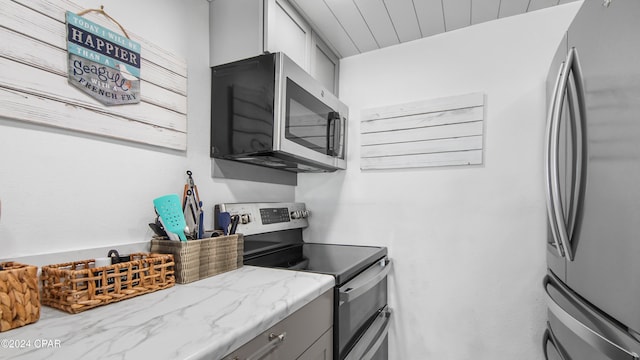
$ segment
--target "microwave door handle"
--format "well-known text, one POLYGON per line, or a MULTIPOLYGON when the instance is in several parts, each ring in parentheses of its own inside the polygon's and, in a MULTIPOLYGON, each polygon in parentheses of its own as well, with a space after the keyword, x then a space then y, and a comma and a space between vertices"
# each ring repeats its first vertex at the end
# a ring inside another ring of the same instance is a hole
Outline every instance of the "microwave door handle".
POLYGON ((326 151, 327 155, 332 156, 336 156, 335 147, 335 140, 336 142, 335 134, 336 130, 335 129, 339 124, 340 115, 336 112, 329 112, 327 118, 326 144, 326 151), (332 135, 334 136, 332 141, 332 135), (333 130, 331 129, 333 125, 333 130))
POLYGON ((556 216, 555 218, 556 206, 552 193, 553 182, 552 159, 557 151, 557 147, 552 136, 556 127, 556 122, 560 121, 556 114, 556 103, 560 94, 559 85, 565 66, 564 61, 560 66, 556 80, 552 97, 547 121, 546 136, 545 159, 545 189, 547 214, 555 247, 560 257, 564 257, 564 249, 561 243, 556 216))
POLYGON ((391 260, 389 259, 381 260, 383 269, 377 273, 366 280, 366 282, 355 288, 349 288, 344 291, 339 291, 339 299, 341 304, 346 303, 352 301, 358 297, 362 295, 372 288, 385 278, 388 274, 390 270, 391 266, 391 260))
POLYGON ((342 125, 342 121, 339 113, 338 113, 334 122, 333 146, 333 156, 338 156, 342 153, 341 148, 342 125))
POLYGON ((331 142, 331 132, 332 134, 331 128, 333 121, 333 112, 329 112, 327 119, 326 136, 326 154, 330 156, 332 156, 333 149, 333 145, 331 142))

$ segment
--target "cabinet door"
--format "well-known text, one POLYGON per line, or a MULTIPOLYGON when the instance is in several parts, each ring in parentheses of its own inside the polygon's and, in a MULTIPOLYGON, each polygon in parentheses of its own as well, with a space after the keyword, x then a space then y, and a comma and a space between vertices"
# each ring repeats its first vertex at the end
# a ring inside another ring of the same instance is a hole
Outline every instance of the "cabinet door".
POLYGON ((310 69, 310 74, 316 79, 325 87, 338 97, 338 68, 339 60, 330 48, 314 33, 312 37, 312 49, 310 69))
POLYGON ((263 0, 218 0, 210 2, 209 8, 210 46, 210 67, 259 55, 263 50, 263 29, 264 25, 263 6, 263 0))
POLYGON ((307 71, 310 66, 311 29, 306 22, 286 1, 280 0, 266 0, 265 25, 265 33, 264 50, 271 52, 283 52, 301 67, 307 71))

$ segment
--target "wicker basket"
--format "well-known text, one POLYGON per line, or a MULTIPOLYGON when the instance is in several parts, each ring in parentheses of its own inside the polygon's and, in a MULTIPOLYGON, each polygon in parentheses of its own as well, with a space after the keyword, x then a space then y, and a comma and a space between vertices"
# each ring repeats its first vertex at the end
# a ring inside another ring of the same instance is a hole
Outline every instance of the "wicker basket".
POLYGON ((42 304, 75 314, 95 307, 108 304, 170 287, 175 284, 173 255, 159 254, 136 253, 131 255, 131 261, 95 268, 93 259, 53 265, 43 266, 40 278, 42 283, 42 304))
POLYGON ((156 253, 168 253, 173 254, 175 261, 176 282, 180 284, 184 284, 225 272, 239 268, 243 266, 243 253, 244 243, 242 234, 233 234, 235 235, 224 236, 195 240, 190 240, 185 242, 168 240, 166 238, 154 237, 151 241, 151 252, 156 253))
POLYGON ((40 314, 40 302, 37 281, 37 267, 33 266, 25 265, 14 262, 5 262, 0 264, 2 268, 0 271, 0 332, 23 326, 38 321, 40 314))

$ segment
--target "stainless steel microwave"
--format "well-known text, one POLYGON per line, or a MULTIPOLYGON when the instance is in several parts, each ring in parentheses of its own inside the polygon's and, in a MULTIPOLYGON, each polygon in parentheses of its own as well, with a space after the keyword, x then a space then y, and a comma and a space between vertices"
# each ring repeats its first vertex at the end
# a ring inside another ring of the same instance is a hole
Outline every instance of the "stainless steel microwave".
POLYGON ((247 59, 212 67, 211 134, 211 157, 232 160, 295 172, 328 172, 346 168, 346 150, 348 107, 283 53, 270 53, 247 59))

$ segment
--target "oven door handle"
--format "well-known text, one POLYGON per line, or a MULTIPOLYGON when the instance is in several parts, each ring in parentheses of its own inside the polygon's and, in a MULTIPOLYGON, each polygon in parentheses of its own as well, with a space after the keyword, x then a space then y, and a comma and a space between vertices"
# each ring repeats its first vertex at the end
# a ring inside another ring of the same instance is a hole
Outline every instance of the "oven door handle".
POLYGON ((365 280, 358 279, 360 275, 353 280, 342 286, 339 290, 339 299, 341 304, 347 302, 349 302, 364 294, 375 286, 387 276, 391 267, 391 259, 385 258, 378 263, 382 269, 378 271, 373 275, 368 274, 372 269, 365 270, 361 275, 370 277, 365 280))
POLYGON ((387 307, 380 311, 377 317, 362 336, 358 342, 347 355, 344 360, 371 360, 378 350, 387 336, 389 331, 390 324, 391 310, 387 307), (379 334, 375 340, 372 338, 378 334, 379 334))

